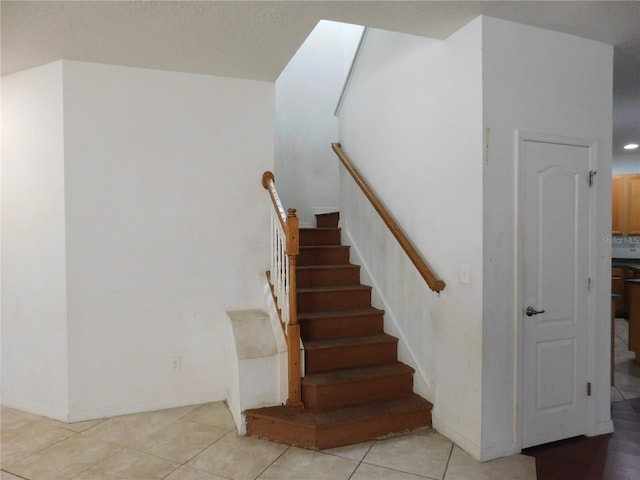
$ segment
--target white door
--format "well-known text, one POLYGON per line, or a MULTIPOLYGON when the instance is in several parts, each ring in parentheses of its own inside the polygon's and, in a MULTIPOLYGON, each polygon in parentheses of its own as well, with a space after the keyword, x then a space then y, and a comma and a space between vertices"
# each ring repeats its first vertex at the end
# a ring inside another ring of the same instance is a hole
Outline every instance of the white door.
POLYGON ((589 277, 589 188, 590 154, 589 147, 537 141, 523 140, 521 144, 520 169, 522 232, 522 343, 522 399, 522 448, 585 434, 587 425, 587 356, 589 277))

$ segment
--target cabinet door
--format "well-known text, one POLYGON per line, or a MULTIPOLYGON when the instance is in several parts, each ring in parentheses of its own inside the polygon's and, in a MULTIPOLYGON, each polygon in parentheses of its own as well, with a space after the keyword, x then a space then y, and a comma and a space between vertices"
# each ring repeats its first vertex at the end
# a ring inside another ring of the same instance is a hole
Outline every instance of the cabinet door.
POLYGON ((616 316, 625 316, 625 305, 624 301, 625 287, 625 277, 622 269, 618 268, 612 268, 612 293, 615 294, 620 295, 620 299, 614 302, 614 311, 616 316))
POLYGON ((627 235, 640 235, 640 174, 635 174, 633 175, 627 175, 626 182, 627 182, 626 189, 626 229, 627 235))
POLYGON ((625 282, 628 279, 632 279, 637 278, 638 274, 633 270, 625 269, 623 274, 624 282, 624 286, 623 303, 622 307, 624 316, 628 316, 630 311, 631 305, 631 295, 630 293, 631 285, 625 282))
POLYGON ((614 175, 612 178, 612 234, 625 234, 626 229, 625 220, 625 178, 621 175, 614 175))

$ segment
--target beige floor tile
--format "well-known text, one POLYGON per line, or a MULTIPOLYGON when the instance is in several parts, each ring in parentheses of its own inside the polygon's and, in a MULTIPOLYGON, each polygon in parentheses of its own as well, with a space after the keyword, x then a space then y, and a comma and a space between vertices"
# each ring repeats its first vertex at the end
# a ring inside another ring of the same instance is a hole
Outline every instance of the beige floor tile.
POLYGON ((490 480, 490 468, 487 463, 482 463, 477 461, 457 446, 454 446, 445 476, 445 480, 490 480))
POLYGON ((161 410, 157 412, 160 413, 171 416, 177 418, 181 418, 191 413, 203 405, 198 404, 196 405, 184 406, 161 410))
POLYGON ((421 476, 389 469, 373 465, 365 464, 360 464, 360 465, 351 478, 351 480, 422 480, 428 477, 421 476))
MULTIPOLYGON (((628 322, 623 319, 616 319, 615 328, 616 337, 614 340, 614 383, 622 399, 632 399, 640 396, 640 365, 637 365, 634 361, 635 356, 634 352, 628 350, 627 344, 628 334, 628 322)), ((616 397, 612 396, 613 402, 619 399, 616 397)))
POLYGON ((4 471, 0 471, 0 480, 23 480, 23 479, 12 474, 4 471))
POLYGON ((310 480, 338 480, 342 479, 347 480, 357 467, 359 462, 315 451, 295 447, 291 447, 259 476, 259 480, 286 480, 293 479, 297 480, 301 479, 310 480))
POLYGON ((130 448, 143 451, 156 445, 162 441, 165 428, 178 420, 176 418, 158 413, 152 412, 116 417, 109 419, 91 428, 84 433, 96 438, 130 448))
POLYGON ((213 426, 224 429, 228 431, 235 430, 236 427, 231 414, 224 402, 213 402, 201 406, 184 417, 183 420, 188 420, 213 426))
POLYGON ((78 433, 83 432, 105 421, 105 419, 92 420, 79 422, 68 423, 59 421, 54 419, 44 418, 43 421, 59 427, 64 428, 78 433))
POLYGON ((194 422, 178 420, 177 422, 170 425, 162 431, 162 440, 156 445, 146 451, 157 456, 178 462, 185 463, 199 453, 227 434, 228 432, 219 428, 194 422))
POLYGON ((450 441, 447 438, 434 429, 430 427, 426 427, 421 429, 411 432, 412 434, 421 435, 434 438, 440 439, 446 441, 450 441))
POLYGON ((534 480, 536 479, 535 458, 522 455, 515 455, 482 463, 475 460, 469 455, 461 449, 456 446, 453 450, 445 476, 445 480, 534 480))
POLYGON ((192 467, 234 480, 249 479, 254 479, 270 465, 289 447, 285 445, 275 443, 251 437, 238 437, 235 432, 231 432, 190 461, 188 465, 192 467))
POLYGON ((410 434, 404 436, 377 441, 365 457, 363 462, 404 472, 439 479, 443 476, 452 447, 452 442, 431 436, 410 434))
POLYGON ((30 455, 57 443, 66 438, 76 434, 72 431, 52 425, 40 420, 38 420, 3 434, 0 440, 2 444, 1 461, 1 465, 8 465, 16 462, 30 455))
POLYGON ((2 406, 0 412, 0 433, 4 434, 33 422, 43 418, 37 415, 24 412, 7 407, 2 406))
POLYGON ((8 471, 30 480, 61 480, 68 479, 84 471, 105 460, 122 449, 122 447, 95 439, 85 435, 75 435, 50 447, 25 458, 18 462, 4 467, 8 471))
POLYGON ((640 366, 631 360, 627 360, 616 364, 614 369, 615 375, 615 385, 621 394, 626 400, 640 396, 640 366))
POLYGON ((523 455, 511 455, 513 456, 498 459, 488 462, 490 469, 490 480, 510 480, 514 479, 523 480, 536 480, 537 477, 534 457, 523 455))
POLYGON ((627 344, 618 338, 614 339, 614 363, 622 362, 626 360, 632 360, 635 358, 635 354, 633 351, 629 350, 627 344))
POLYGON ((374 443, 374 440, 369 442, 359 443, 354 445, 350 445, 346 446, 323 450, 323 452, 329 454, 353 460, 361 461, 374 443))
POLYGON ((611 386, 611 401, 614 402, 620 401, 624 400, 623 396, 615 386, 611 386))
POLYGON ((615 335, 620 338, 623 342, 627 343, 628 341, 629 324, 627 320, 620 318, 615 318, 615 325, 614 329, 615 331, 615 335))
POLYGON ((228 480, 222 477, 187 466, 182 466, 177 470, 167 477, 165 480, 228 480))
POLYGON ((85 471, 74 478, 74 480, 151 480, 162 479, 174 471, 180 466, 178 463, 159 458, 152 455, 125 448, 119 451, 104 461, 85 471))

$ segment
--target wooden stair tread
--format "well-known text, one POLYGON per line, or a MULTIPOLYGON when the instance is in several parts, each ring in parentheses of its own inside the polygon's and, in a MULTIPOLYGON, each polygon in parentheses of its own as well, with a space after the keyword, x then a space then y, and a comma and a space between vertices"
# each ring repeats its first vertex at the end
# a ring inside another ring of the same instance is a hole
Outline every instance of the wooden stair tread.
POLYGON ((306 232, 313 231, 339 231, 342 229, 339 227, 301 227, 300 226, 299 231, 308 231, 306 232))
POLYGON ((423 398, 412 393, 401 398, 364 405, 353 406, 329 410, 303 409, 292 409, 284 406, 268 407, 245 411, 246 416, 263 417, 270 417, 284 422, 309 428, 324 428, 339 424, 355 423, 363 420, 389 416, 417 410, 431 410, 433 405, 423 398))
POLYGON ((279 406, 245 410, 247 434, 291 445, 322 449, 348 445, 431 425, 432 404, 412 391, 414 368, 397 360, 398 338, 384 333, 384 311, 371 306, 372 287, 360 283, 361 266, 350 263, 350 246, 341 244, 341 230, 338 226, 339 213, 316 215, 318 228, 301 228, 299 238, 300 251, 297 264, 297 309, 305 358, 305 375, 302 379, 301 394, 305 408, 299 409, 279 406))
POLYGON ((296 270, 335 270, 356 269, 360 269, 359 265, 349 263, 347 264, 320 264, 302 265, 296 266, 296 270))
POLYGON ((337 285, 329 286, 307 287, 297 289, 298 294, 303 293, 319 292, 348 291, 361 291, 372 290, 372 287, 367 285, 358 284, 356 285, 337 285))
POLYGON ((384 333, 380 334, 367 336, 351 337, 345 337, 333 339, 320 340, 316 340, 304 342, 304 348, 307 350, 318 350, 326 348, 344 347, 362 345, 386 344, 398 342, 398 338, 384 333))
POLYGON ((413 374, 415 370, 411 367, 398 361, 397 363, 372 367, 368 367, 348 369, 309 374, 304 377, 302 381, 303 385, 320 385, 344 383, 352 382, 385 377, 413 374))
POLYGON ((370 308, 343 310, 330 311, 308 312, 303 312, 299 313, 298 318, 299 321, 314 319, 341 317, 353 317, 365 315, 383 315, 385 311, 372 307, 370 308))

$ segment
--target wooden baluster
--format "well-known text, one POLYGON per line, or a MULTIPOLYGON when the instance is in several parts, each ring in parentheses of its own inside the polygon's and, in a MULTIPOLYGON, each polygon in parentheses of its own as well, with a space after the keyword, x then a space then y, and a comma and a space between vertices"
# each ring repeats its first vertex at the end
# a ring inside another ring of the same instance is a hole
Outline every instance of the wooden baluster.
POLYGON ((286 405, 292 408, 304 408, 301 398, 300 343, 300 327, 298 323, 297 312, 297 296, 296 275, 297 257, 299 253, 299 221, 296 215, 296 209, 289 209, 287 217, 287 249, 289 277, 289 322, 287 326, 288 362, 288 378, 289 396, 286 405))
POLYGON ((274 175, 270 172, 264 172, 262 179, 262 186, 268 190, 271 200, 272 224, 271 228, 272 252, 271 256, 272 260, 270 280, 276 300, 276 307, 279 311, 286 337, 288 353, 288 397, 286 405, 292 408, 304 408, 301 395, 300 328, 297 317, 297 302, 296 273, 297 257, 299 253, 299 223, 295 209, 289 209, 286 218, 274 184, 274 175))

